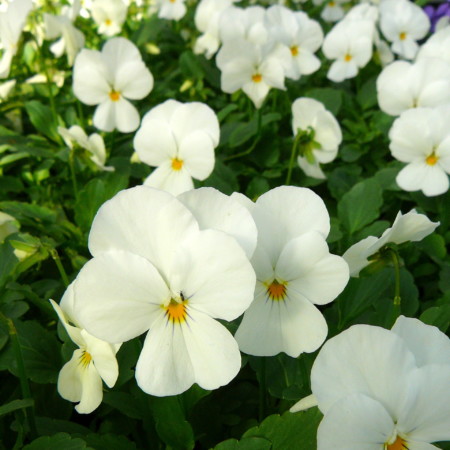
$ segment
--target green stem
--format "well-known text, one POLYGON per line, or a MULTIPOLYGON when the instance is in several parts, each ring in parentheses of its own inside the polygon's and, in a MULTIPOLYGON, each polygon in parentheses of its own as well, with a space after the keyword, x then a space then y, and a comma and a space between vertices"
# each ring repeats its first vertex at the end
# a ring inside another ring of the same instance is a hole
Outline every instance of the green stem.
MULTIPOLYGON (((0 319, 6 324, 12 344, 16 359, 22 394, 24 399, 32 399, 31 392, 29 385, 23 358, 20 342, 18 338, 17 331, 12 320, 0 312, 0 319)), ((37 432, 33 406, 31 406, 24 411, 28 411, 26 415, 32 439, 37 438, 37 432)))
POLYGON ((75 200, 79 199, 78 198, 78 189, 76 177, 74 162, 74 149, 70 149, 69 160, 69 164, 71 175, 72 182, 75 200))
POLYGON ((288 168, 288 172, 286 178, 285 185, 290 185, 292 176, 292 172, 294 167, 296 158, 298 154, 298 146, 300 139, 302 135, 301 133, 297 133, 296 138, 295 136, 291 151, 291 155, 288 168))
POLYGON ((266 360, 263 356, 261 360, 260 384, 259 385, 259 421, 262 422, 265 417, 266 413, 266 360))
POLYGON ((393 304, 392 325, 399 316, 401 312, 401 297, 400 268, 400 264, 398 254, 396 250, 390 249, 390 255, 394 266, 395 280, 395 288, 393 304))
POLYGON ((68 287, 70 283, 66 272, 63 266, 58 253, 56 249, 54 248, 50 248, 52 249, 49 249, 51 256, 55 263, 65 286, 66 287, 68 287))

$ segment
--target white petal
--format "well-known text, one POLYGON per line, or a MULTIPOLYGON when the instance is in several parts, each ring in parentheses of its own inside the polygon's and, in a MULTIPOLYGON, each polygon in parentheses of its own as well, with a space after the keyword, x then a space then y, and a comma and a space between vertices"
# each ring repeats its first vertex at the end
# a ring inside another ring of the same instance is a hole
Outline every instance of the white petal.
POLYGON ((71 360, 66 363, 61 370, 58 377, 57 388, 60 395, 65 399, 72 402, 79 402, 82 394, 81 373, 82 367, 80 364, 80 358, 82 355, 82 350, 76 349, 73 354, 71 360))
POLYGON ((317 435, 318 445, 318 450, 380 450, 384 448, 384 444, 388 441, 395 429, 395 425, 391 417, 382 404, 367 396, 359 393, 348 396, 336 402, 326 414, 319 426, 317 435))
POLYGON ((178 200, 168 193, 144 186, 139 186, 121 192, 102 205, 94 219, 89 237, 89 249, 93 256, 112 250, 124 250, 143 256, 155 265, 161 273, 165 274, 172 263, 173 256, 181 241, 192 233, 197 233, 198 226, 192 214, 178 200))
POLYGON ((80 99, 83 103, 90 105, 95 105, 105 101, 109 98, 111 76, 108 71, 100 52, 91 50, 83 49, 76 58, 74 66, 73 81, 73 88, 75 96, 80 99))
POLYGON ((180 143, 179 152, 179 157, 183 162, 183 164, 192 177, 199 180, 205 180, 213 171, 215 162, 213 142, 208 134, 200 131, 196 131, 183 138, 180 143))
POLYGON ((378 243, 379 239, 373 236, 370 236, 366 238, 353 245, 344 253, 343 257, 347 263, 349 267, 350 275, 354 277, 358 277, 360 271, 370 263, 368 257, 380 249, 382 245, 378 243))
POLYGON ((88 414, 94 411, 101 403, 103 397, 102 382, 100 376, 95 367, 91 362, 87 367, 81 370, 81 379, 82 389, 80 403, 74 407, 78 413, 88 414))
POLYGON ((195 381, 195 375, 183 335, 183 328, 189 326, 186 322, 182 324, 173 324, 167 321, 162 313, 158 320, 154 322, 152 327, 146 337, 145 342, 136 366, 136 378, 138 386, 145 392, 152 395, 159 396, 177 395, 187 390, 195 381))
POLYGON ((229 383, 239 372, 241 365, 241 358, 238 345, 236 341, 227 329, 218 322, 212 319, 207 315, 197 312, 192 312, 191 320, 189 320, 189 326, 183 328, 183 334, 187 351, 189 355, 195 375, 194 374, 195 381, 201 388, 208 390, 212 390, 229 383))
POLYGON ((144 185, 152 187, 166 191, 174 195, 178 195, 194 188, 192 178, 188 170, 184 167, 180 170, 173 170, 171 163, 168 161, 163 163, 150 174, 144 181, 144 185))
POLYGON ((424 162, 411 163, 402 169, 397 176, 396 181, 401 188, 407 191, 411 191, 422 190, 426 196, 435 196, 445 193, 449 187, 448 175, 437 165, 433 166, 428 165, 424 162))
POLYGON ((234 238, 216 230, 204 230, 180 244, 173 268, 173 274, 177 276, 177 283, 192 307, 213 317, 228 320, 233 320, 242 314, 252 301, 256 278, 253 269, 244 252, 234 238))
POLYGON ((319 407, 325 414, 336 401, 351 393, 360 392, 382 402, 392 417, 397 417, 404 396, 403 384, 408 372, 415 367, 415 359, 401 338, 389 331, 381 328, 365 325, 355 325, 325 343, 315 361, 311 373, 311 384, 313 392, 319 400, 319 407))
POLYGON ((436 327, 425 324, 417 319, 400 316, 392 327, 392 331, 403 339, 410 350, 415 356, 417 365, 420 367, 427 364, 450 364, 450 339, 436 327))
POLYGON ((288 283, 289 292, 299 294, 313 303, 321 305, 329 303, 337 297, 345 287, 349 278, 349 267, 343 258, 329 253, 327 244, 323 237, 317 232, 310 232, 292 240, 284 247, 275 269, 276 274, 288 283))
POLYGON ((177 197, 192 213, 195 217, 201 229, 212 228, 226 233, 234 237, 246 253, 247 257, 251 258, 256 246, 257 230, 254 220, 248 210, 237 201, 215 189, 206 187, 185 192, 177 197))
POLYGON ((78 275, 75 287, 75 310, 83 327, 91 334, 110 343, 120 343, 131 339, 147 331, 151 325, 155 312, 159 312, 162 304, 170 299, 170 292, 165 282, 151 263, 140 256, 125 252, 117 251, 112 251, 100 255, 89 261, 83 268, 78 275))
POLYGON ((153 88, 154 80, 152 75, 143 62, 139 60, 134 60, 129 62, 120 64, 116 71, 115 78, 114 89, 122 94, 126 98, 136 100, 141 99, 147 96, 153 88))

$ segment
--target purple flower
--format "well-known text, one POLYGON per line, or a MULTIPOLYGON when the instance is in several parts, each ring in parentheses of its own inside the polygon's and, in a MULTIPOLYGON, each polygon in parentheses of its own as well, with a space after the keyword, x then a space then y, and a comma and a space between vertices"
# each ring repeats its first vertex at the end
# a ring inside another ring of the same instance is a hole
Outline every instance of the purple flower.
POLYGON ((423 8, 425 13, 427 14, 430 19, 431 23, 431 31, 434 32, 437 23, 441 18, 446 16, 450 18, 450 0, 446 0, 438 5, 428 5, 423 8))

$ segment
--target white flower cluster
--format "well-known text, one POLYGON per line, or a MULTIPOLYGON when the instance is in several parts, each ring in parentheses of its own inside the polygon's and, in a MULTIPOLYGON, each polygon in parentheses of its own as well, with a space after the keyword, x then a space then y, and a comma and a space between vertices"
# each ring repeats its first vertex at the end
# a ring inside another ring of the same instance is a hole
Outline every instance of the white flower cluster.
POLYGON ((390 149, 394 158, 407 164, 396 177, 397 184, 406 191, 415 191, 420 190, 427 196, 434 196, 446 193, 449 187, 450 161, 450 131, 448 125, 448 118, 450 114, 450 27, 447 26, 436 33, 421 47, 414 62, 397 61, 384 68, 377 80, 378 101, 381 109, 388 114, 398 116, 390 131, 390 149))
POLYGON ((398 450, 403 449, 431 449, 438 448, 428 443, 450 439, 450 339, 435 327, 425 325, 418 320, 400 316, 391 330, 367 325, 355 325, 325 343, 315 361, 311 373, 311 388, 314 395, 302 400, 292 408, 292 413, 317 404, 324 416, 318 430, 318 450, 351 450, 372 449, 398 450))
MULTIPOLYGON (((356 5, 345 14, 341 6, 342 2, 328 2, 323 12, 329 11, 330 20, 340 20, 326 36, 322 48, 325 55, 329 60, 334 60, 328 72, 328 78, 333 81, 338 82, 355 77, 360 69, 366 65, 372 57, 374 45, 376 47, 379 58, 384 65, 394 60, 392 52, 403 58, 410 59, 414 58, 418 49, 417 41, 425 37, 430 27, 429 19, 422 9, 408 0, 382 0, 378 6, 367 3, 356 5), (384 37, 390 44, 390 48, 380 36, 380 30, 384 37)), ((314 0, 320 3, 322 0, 314 0)))
POLYGON ((220 2, 220 9, 214 13, 209 23, 209 14, 216 5, 204 0, 199 4, 196 15, 196 23, 203 35, 198 39, 195 49, 198 53, 203 52, 210 58, 222 42, 222 46, 217 55, 216 61, 221 73, 221 89, 227 93, 233 93, 241 89, 253 102, 257 109, 261 106, 271 88, 285 89, 285 78, 297 80, 303 75, 308 75, 318 70, 320 62, 314 53, 319 49, 323 39, 323 35, 320 25, 301 11, 295 12, 283 6, 275 5, 267 9, 257 6, 242 8, 232 6, 230 2, 220 2))
POLYGON ((93 258, 83 268, 64 296, 60 306, 53 304, 71 338, 79 347, 59 375, 58 390, 64 398, 79 403, 77 410, 84 413, 92 412, 101 402, 101 378, 111 387, 117 378, 116 353, 121 343, 147 332, 144 345, 136 367, 136 382, 145 392, 159 396, 180 394, 195 383, 206 389, 215 389, 230 382, 241 368, 240 350, 250 354, 268 356, 283 352, 295 357, 301 353, 315 351, 325 340, 327 333, 326 321, 316 306, 331 303, 344 288, 349 278, 348 266, 341 257, 330 254, 325 240, 330 228, 329 215, 322 200, 308 188, 278 187, 260 197, 255 204, 239 193, 229 197, 211 188, 192 190, 175 197, 168 193, 145 186, 124 190, 102 206, 94 219, 89 237, 89 248, 93 258), (216 319, 231 321, 246 312, 234 338, 216 319))

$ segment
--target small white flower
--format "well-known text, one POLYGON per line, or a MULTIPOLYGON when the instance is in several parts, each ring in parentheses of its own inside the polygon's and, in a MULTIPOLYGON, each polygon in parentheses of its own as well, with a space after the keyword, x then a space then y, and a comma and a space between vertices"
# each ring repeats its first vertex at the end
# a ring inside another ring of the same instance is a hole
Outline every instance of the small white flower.
POLYGON ((127 15, 127 5, 121 0, 95 0, 91 5, 92 16, 98 27, 98 32, 106 36, 112 36, 120 32, 127 15))
POLYGON ((407 59, 413 59, 415 56, 419 47, 417 41, 425 37, 430 28, 430 22, 428 17, 424 11, 416 4, 408 0, 384 0, 380 5, 380 27, 384 36, 392 43, 391 48, 393 52, 407 59))
POLYGON ((105 166, 106 158, 106 152, 103 138, 97 133, 92 134, 88 137, 82 128, 76 125, 75 125, 67 129, 62 127, 58 127, 58 132, 63 138, 67 146, 72 150, 74 141, 77 144, 82 148, 87 150, 91 154, 90 158, 95 165, 102 170, 109 171, 113 171, 115 167, 105 166))
POLYGON ((422 190, 426 196, 433 196, 445 193, 449 189, 450 159, 450 131, 448 127, 448 118, 450 114, 450 105, 443 105, 433 108, 417 108, 403 112, 395 121, 389 133, 390 141, 390 150, 395 158, 408 164, 400 172, 396 179, 398 186, 407 191, 422 190))
POLYGON ((157 167, 143 183, 147 185, 165 190, 175 195, 194 188, 192 178, 204 180, 212 173, 215 161, 214 148, 218 145, 220 133, 219 123, 214 111, 205 104, 197 102, 183 104, 174 100, 169 100, 151 110, 144 116, 141 127, 137 132, 134 141, 134 146, 141 161, 152 166, 157 167))
POLYGON ((325 55, 328 59, 334 60, 328 72, 327 76, 331 81, 339 82, 356 76, 360 68, 364 67, 368 63, 372 56, 372 52, 374 29, 374 24, 372 20, 368 19, 364 19, 356 20, 345 20, 335 25, 325 38, 322 48, 325 55))
POLYGON ((161 18, 171 20, 180 20, 186 13, 187 9, 185 4, 185 0, 155 0, 155 6, 158 11, 158 17, 161 18))
POLYGON ((99 129, 105 131, 111 131, 115 128, 124 133, 131 132, 138 128, 140 120, 138 111, 127 99, 137 100, 146 97, 153 88, 153 76, 145 65, 137 48, 132 42, 124 38, 118 37, 109 39, 103 47, 101 52, 93 50, 83 49, 77 57, 74 65, 73 88, 76 97, 84 103, 90 105, 98 105, 94 114, 93 123, 99 129))
POLYGON ((343 257, 349 265, 351 276, 358 277, 361 270, 372 262, 368 259, 389 243, 401 244, 410 241, 416 242, 421 240, 428 235, 431 234, 440 223, 430 221, 427 216, 418 213, 414 210, 412 210, 404 215, 399 212, 391 228, 386 229, 380 238, 370 236, 360 241, 352 246, 344 253, 343 257))
POLYGON ((339 124, 333 115, 325 109, 324 105, 316 100, 308 98, 298 98, 292 105, 293 120, 292 125, 294 135, 298 141, 300 153, 297 160, 300 167, 304 170, 307 175, 317 178, 323 179, 325 176, 320 167, 320 163, 329 163, 337 157, 338 147, 342 140, 342 133, 339 124))
POLYGON ((284 351, 288 356, 297 357, 303 352, 313 352, 324 342, 328 330, 326 322, 316 305, 328 304, 335 299, 345 286, 348 280, 348 266, 341 257, 330 254, 325 239, 329 231, 329 217, 325 206, 320 198, 309 189, 286 186, 273 189, 259 197, 255 205, 242 195, 232 194, 249 207, 258 229, 258 237, 257 246, 251 261, 256 273, 257 279, 254 300, 245 314, 235 336, 241 350, 246 353, 258 356, 272 356, 284 351))
POLYGON ((103 398, 102 379, 109 387, 113 387, 117 379, 119 371, 116 356, 121 344, 110 344, 95 337, 77 325, 73 308, 74 294, 74 284, 71 284, 67 289, 59 305, 50 299, 52 305, 71 339, 80 348, 75 350, 71 359, 64 365, 59 374, 57 387, 60 394, 63 398, 72 402, 79 402, 75 407, 78 413, 88 414, 95 410, 100 404, 103 398))
POLYGON ((343 18, 345 13, 343 6, 347 3, 349 3, 349 0, 313 0, 314 5, 320 5, 325 3, 325 7, 322 9, 321 16, 322 19, 328 22, 336 22, 343 18))

